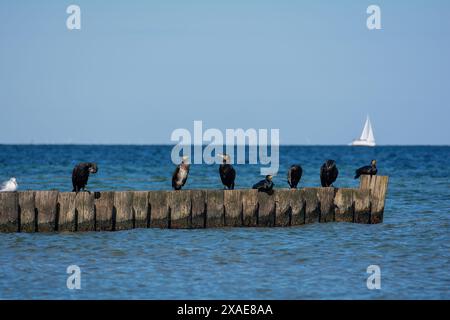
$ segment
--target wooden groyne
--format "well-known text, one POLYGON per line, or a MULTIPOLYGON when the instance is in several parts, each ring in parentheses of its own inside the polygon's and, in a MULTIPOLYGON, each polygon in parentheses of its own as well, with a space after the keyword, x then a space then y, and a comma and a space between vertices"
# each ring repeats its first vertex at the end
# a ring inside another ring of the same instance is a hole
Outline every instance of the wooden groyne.
POLYGON ((111 231, 138 228, 200 228, 223 227, 280 227, 295 226, 317 222, 349 222, 373 224, 382 222, 388 180, 387 176, 361 176, 360 188, 323 188, 275 189, 272 195, 251 190, 201 190, 157 191, 85 192, 33 191, 7 192, 0 193, 0 232, 38 232, 111 231))

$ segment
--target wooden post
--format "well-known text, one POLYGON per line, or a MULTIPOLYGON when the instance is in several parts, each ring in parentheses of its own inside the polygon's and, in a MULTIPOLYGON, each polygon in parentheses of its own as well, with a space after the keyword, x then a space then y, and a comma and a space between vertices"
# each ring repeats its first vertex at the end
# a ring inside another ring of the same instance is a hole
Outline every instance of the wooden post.
POLYGON ((327 187, 325 188, 319 188, 317 192, 318 199, 320 203, 320 217, 319 221, 322 223, 327 222, 333 222, 335 219, 334 215, 335 213, 334 202, 335 192, 335 188, 331 187, 327 187))
POLYGON ((115 224, 115 230, 123 230, 132 229, 134 225, 133 208, 133 193, 130 191, 123 191, 121 192, 115 192, 114 199, 115 224))
POLYGON ((75 198, 75 202, 77 217, 77 231, 95 231, 95 213, 94 198, 95 194, 90 192, 78 192, 75 198))
POLYGON ((179 190, 177 191, 171 191, 169 200, 169 204, 171 215, 170 220, 171 218, 170 227, 171 228, 175 229, 180 228, 186 229, 187 228, 191 228, 191 199, 189 190, 179 190))
POLYGON ((149 194, 150 216, 150 227, 157 228, 168 228, 170 224, 170 215, 168 202, 170 194, 170 191, 150 191, 149 194))
POLYGON ((298 190, 294 189, 283 189, 281 190, 276 190, 275 195, 276 208, 275 219, 275 226, 280 227, 285 227, 291 225, 292 213, 291 201, 292 202, 291 196, 298 190))
POLYGON ((270 195, 264 192, 257 192, 258 210, 258 226, 271 227, 275 225, 276 204, 275 200, 276 196, 275 195, 276 191, 274 191, 274 194, 270 195))
POLYGON ((148 192, 144 191, 134 191, 133 194, 133 201, 134 219, 135 223, 134 228, 148 228, 150 220, 149 217, 149 207, 148 192))
POLYGON ((371 218, 371 223, 374 224, 383 222, 383 217, 385 205, 386 193, 387 193, 388 181, 389 180, 388 176, 377 176, 377 180, 374 189, 372 193, 371 218))
POLYGON ((75 200, 76 194, 73 192, 62 192, 58 194, 58 221, 57 230, 65 232, 65 231, 72 232, 77 231, 77 224, 76 209, 75 200))
POLYGON ((334 201, 335 209, 335 222, 353 222, 353 193, 354 189, 342 188, 338 188, 335 197, 334 201))
POLYGON ((190 190, 191 200, 191 222, 192 228, 205 228, 206 224, 206 190, 190 190))
POLYGON ((206 214, 206 227, 222 227, 225 225, 224 210, 224 190, 206 190, 207 211, 206 214))
POLYGON ((19 191, 18 194, 19 201, 20 223, 20 232, 37 232, 36 228, 37 220, 36 222, 35 199, 35 191, 19 191))
POLYGON ((253 189, 248 190, 241 190, 242 201, 243 205, 243 225, 247 227, 256 227, 258 222, 258 191, 253 189))
POLYGON ((388 180, 389 180, 387 176, 374 176, 362 175, 360 181, 360 189, 369 189, 371 196, 371 208, 370 223, 374 224, 383 222, 383 217, 385 202, 386 192, 387 194, 388 180))
POLYGON ((243 224, 243 210, 242 201, 241 190, 224 190, 224 197, 225 219, 225 225, 232 227, 241 227, 243 224))
POLYGON ((296 226, 305 224, 306 202, 304 193, 304 189, 297 189, 295 190, 290 190, 290 204, 292 212, 291 223, 292 226, 296 226))
POLYGON ((113 215, 114 207, 114 192, 110 191, 105 192, 95 192, 95 200, 94 205, 95 203, 96 229, 98 231, 114 231, 114 219, 113 215))
POLYGON ((319 188, 305 188, 304 190, 303 188, 303 193, 305 200, 306 204, 305 211, 305 224, 319 222, 320 216, 320 203, 317 195, 318 193, 319 188))
POLYGON ((36 191, 35 196, 35 207, 37 211, 37 231, 42 232, 50 232, 55 231, 56 227, 56 217, 57 209, 58 191, 36 191))
POLYGON ((357 223, 369 224, 370 222, 371 201, 370 196, 370 190, 364 189, 356 189, 353 191, 354 211, 354 222, 357 223))
POLYGON ((371 189, 370 185, 371 187, 372 176, 368 175, 361 175, 360 178, 360 189, 371 189))
POLYGON ((17 192, 0 192, 0 232, 19 232, 19 201, 17 192))

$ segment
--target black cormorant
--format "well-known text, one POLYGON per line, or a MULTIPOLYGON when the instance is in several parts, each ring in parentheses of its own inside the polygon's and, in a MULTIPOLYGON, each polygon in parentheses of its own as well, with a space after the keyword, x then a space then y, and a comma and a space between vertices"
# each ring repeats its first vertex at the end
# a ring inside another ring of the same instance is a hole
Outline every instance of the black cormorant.
POLYGON ((359 178, 362 175, 376 175, 377 173, 376 160, 372 160, 370 166, 364 166, 360 168, 355 171, 355 179, 359 178))
POLYGON ((299 165, 292 165, 289 170, 288 173, 287 177, 287 181, 290 187, 290 188, 295 189, 300 181, 302 176, 302 167, 299 165))
POLYGON ((82 189, 84 191, 86 186, 88 182, 89 174, 91 173, 95 174, 98 170, 97 164, 95 163, 81 163, 77 165, 74 167, 72 175, 73 192, 78 192, 82 189))
POLYGON ((229 155, 225 154, 219 154, 219 156, 223 158, 223 163, 220 165, 219 170, 221 180, 224 186, 226 186, 229 190, 233 190, 235 183, 234 185, 236 175, 236 171, 235 170, 231 164, 229 164, 230 160, 230 159, 229 155))
POLYGON ((266 175, 265 179, 260 181, 254 185, 253 184, 253 189, 257 189, 260 192, 265 192, 269 194, 270 194, 273 192, 273 188, 274 184, 272 181, 272 175, 266 175))
POLYGON ((189 164, 186 163, 188 159, 187 155, 182 157, 182 162, 177 166, 173 174, 172 179, 172 186, 174 190, 180 190, 185 184, 188 177, 189 171, 189 164))
POLYGON ((328 160, 321 166, 320 173, 320 178, 322 187, 330 187, 335 182, 337 178, 339 173, 334 160, 328 160))

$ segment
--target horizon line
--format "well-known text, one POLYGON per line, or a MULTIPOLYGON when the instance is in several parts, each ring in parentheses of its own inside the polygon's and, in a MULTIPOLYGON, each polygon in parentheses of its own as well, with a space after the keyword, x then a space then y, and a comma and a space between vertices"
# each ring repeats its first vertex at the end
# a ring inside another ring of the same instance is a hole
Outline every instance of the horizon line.
MULTIPOLYGON (((179 145, 176 143, 172 144, 168 143, 6 143, 0 142, 0 146, 172 146, 179 145)), ((449 147, 450 144, 379 144, 373 147, 365 147, 368 148, 382 147, 395 146, 427 146, 434 147, 438 146, 445 147, 449 147)), ((304 147, 313 146, 340 146, 360 148, 365 148, 358 146, 353 146, 346 144, 291 144, 279 144, 280 147, 293 146, 300 146, 304 147)), ((243 146, 248 147, 258 147, 258 145, 238 144, 234 144, 235 147, 243 146)), ((209 146, 210 144, 193 144, 189 145, 182 145, 185 146, 189 146, 193 147, 198 146, 209 146)), ((228 146, 226 143, 222 146, 228 146)), ((267 146, 271 146, 271 144, 267 144, 267 146)))

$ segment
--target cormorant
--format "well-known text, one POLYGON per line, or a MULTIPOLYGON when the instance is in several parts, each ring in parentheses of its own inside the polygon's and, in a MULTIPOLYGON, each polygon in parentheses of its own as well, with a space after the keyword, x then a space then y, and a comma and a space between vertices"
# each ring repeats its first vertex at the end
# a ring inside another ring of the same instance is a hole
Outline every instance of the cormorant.
POLYGON ((12 177, 11 179, 3 183, 0 188, 0 192, 13 192, 17 190, 18 189, 18 185, 16 179, 17 178, 12 177))
POLYGON ((229 155, 225 154, 219 154, 219 156, 223 158, 223 163, 220 165, 219 170, 221 180, 224 186, 226 186, 229 190, 233 190, 235 185, 234 183, 236 175, 236 172, 232 165, 228 163, 230 159, 229 155))
POLYGON ((254 185, 253 184, 253 189, 257 189, 260 192, 265 192, 269 194, 272 194, 273 192, 273 188, 274 184, 272 181, 272 175, 266 175, 265 179, 260 181, 254 185))
POLYGON ((82 189, 84 191, 86 186, 88 182, 89 174, 91 173, 95 174, 98 170, 96 163, 81 163, 77 165, 74 167, 72 175, 73 192, 78 192, 82 189))
POLYGON ((337 178, 339 173, 334 160, 327 160, 321 167, 320 171, 320 175, 321 183, 322 187, 330 187, 335 182, 337 178))
POLYGON ((289 170, 288 173, 287 177, 287 181, 290 187, 290 188, 295 189, 300 181, 302 176, 302 167, 299 165, 292 165, 289 170))
POLYGON ((377 173, 376 160, 372 160, 370 166, 364 166, 360 168, 355 171, 355 177, 353 178, 357 179, 362 175, 376 175, 377 173))
POLYGON ((188 159, 188 157, 183 155, 181 163, 177 166, 173 174, 172 179, 172 186, 174 190, 181 190, 181 189, 185 184, 187 180, 189 172, 189 164, 186 163, 188 159))

